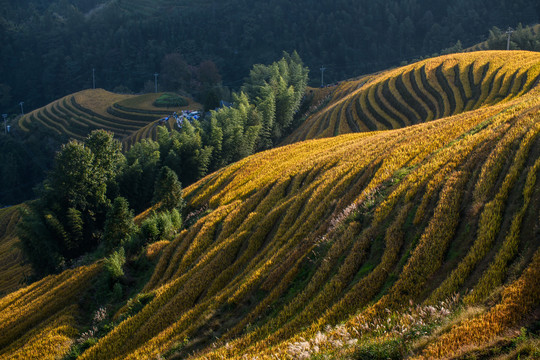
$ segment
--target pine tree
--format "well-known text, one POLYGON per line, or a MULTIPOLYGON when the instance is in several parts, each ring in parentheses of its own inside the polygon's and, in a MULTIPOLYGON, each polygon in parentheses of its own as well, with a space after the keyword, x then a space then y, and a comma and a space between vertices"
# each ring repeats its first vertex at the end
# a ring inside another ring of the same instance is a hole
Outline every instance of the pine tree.
POLYGON ((129 207, 128 201, 122 197, 116 197, 112 206, 108 212, 104 230, 104 241, 108 249, 111 250, 125 244, 136 230, 136 227, 133 221, 133 214, 129 207))
POLYGON ((20 229, 25 251, 35 270, 46 273, 58 271, 70 261, 97 247, 101 238, 107 212, 110 206, 110 200, 107 196, 107 186, 114 181, 123 157, 120 153, 120 146, 110 133, 95 130, 84 142, 72 141, 62 147, 56 156, 53 169, 49 174, 41 190, 42 197, 33 204, 23 218, 20 229), (42 256, 48 256, 48 260, 41 259, 42 256))
POLYGON ((177 208, 181 209, 184 205, 184 201, 182 197, 182 189, 181 184, 178 180, 177 174, 165 165, 161 170, 156 180, 156 183, 154 189, 154 198, 153 202, 156 204, 161 202, 161 207, 167 210, 171 210, 177 208))
POLYGON ((33 269, 36 274, 46 274, 60 271, 64 265, 65 259, 61 254, 57 240, 46 225, 44 219, 41 209, 39 209, 39 203, 35 202, 29 204, 29 208, 21 208, 22 221, 18 224, 17 233, 21 241, 21 245, 27 259, 32 265, 33 269))
POLYGON ((146 139, 135 144, 126 154, 126 162, 124 163, 117 179, 119 188, 120 195, 128 200, 129 204, 137 213, 142 211, 150 206, 153 197, 155 181, 159 168, 161 156, 159 151, 160 147, 159 143, 155 141, 146 139))

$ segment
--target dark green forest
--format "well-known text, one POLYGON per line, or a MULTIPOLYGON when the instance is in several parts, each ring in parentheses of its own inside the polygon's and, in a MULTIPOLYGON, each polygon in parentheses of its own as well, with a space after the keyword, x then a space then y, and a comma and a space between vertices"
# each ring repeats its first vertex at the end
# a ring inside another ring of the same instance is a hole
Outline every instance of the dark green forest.
POLYGON ((489 29, 495 26, 502 28, 539 22, 540 6, 536 0, 458 0, 449 2, 440 0, 337 0, 300 0, 296 1, 226 0, 160 0, 151 2, 139 0, 26 0, 12 1, 2 0, 0 14, 0 37, 3 46, 0 61, 0 106, 4 112, 17 112, 19 102, 24 101, 27 110, 41 106, 62 96, 92 86, 92 69, 96 70, 96 86, 110 90, 141 92, 156 72, 161 73, 165 57, 170 54, 181 54, 188 78, 184 85, 190 93, 199 91, 196 67, 208 60, 216 64, 226 86, 238 88, 252 65, 258 63, 267 64, 277 59, 283 51, 297 51, 312 72, 312 84, 319 84, 319 67, 326 66, 325 81, 329 83, 397 65, 401 62, 436 53, 455 44, 458 40, 466 47, 487 38, 489 29))
MULTIPOLYGON (((189 170, 195 176, 179 175, 186 186, 205 173, 253 152, 273 147, 282 135, 294 127, 293 114, 283 114, 280 125, 269 121, 269 107, 282 112, 288 89, 282 89, 271 98, 267 87, 252 82, 263 79, 265 67, 253 64, 269 64, 281 57, 283 51, 296 52, 311 72, 309 83, 314 86, 320 85, 320 67, 325 66, 324 83, 331 83, 443 52, 458 51, 488 38, 488 48, 506 48, 504 29, 508 26, 537 23, 540 19, 540 5, 534 0, 503 1, 461 0, 450 2, 418 0, 380 1, 320 1, 198 0, 111 0, 26 0, 14 1, 0 0, 0 37, 2 44, 0 60, 0 113, 7 113, 12 120, 23 110, 27 112, 73 92, 93 87, 92 71, 96 73, 96 87, 118 92, 154 92, 154 73, 159 72, 159 90, 177 92, 195 98, 209 109, 221 99, 251 105, 229 109, 196 125, 194 132, 201 138, 190 138, 196 149, 201 144, 201 155, 213 151, 202 169, 189 170), (247 137, 243 147, 235 147, 233 142, 218 143, 216 139, 226 135, 247 137), (230 123, 252 132, 235 131, 230 123), (216 130, 217 125, 229 132, 225 135, 216 130), (238 92, 233 99, 230 90, 238 92)), ((55 152, 70 139, 47 133, 46 129, 23 134, 13 125, 11 135, 0 137, 0 205, 15 204, 36 196, 31 189, 43 179, 52 165, 55 152)), ((521 29, 513 34, 512 49, 540 50, 539 37, 521 29)), ((301 95, 297 94, 293 101, 296 105, 301 95)), ((192 165, 185 163, 177 166, 188 167, 192 165)))

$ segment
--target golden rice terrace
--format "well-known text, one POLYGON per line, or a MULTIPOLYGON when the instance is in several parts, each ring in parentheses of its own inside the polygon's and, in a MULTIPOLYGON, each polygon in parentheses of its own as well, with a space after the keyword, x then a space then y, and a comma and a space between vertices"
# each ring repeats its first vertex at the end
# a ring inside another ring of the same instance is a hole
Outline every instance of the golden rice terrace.
MULTIPOLYGON (((183 192, 191 209, 207 209, 196 223, 178 233, 173 241, 163 244, 152 275, 140 295, 150 299, 139 311, 127 317, 82 353, 78 359, 280 359, 451 358, 508 356, 507 358, 536 358, 538 339, 518 340, 538 323, 540 308, 540 54, 525 52, 478 52, 436 58, 339 85, 326 107, 311 116, 287 141, 322 138, 295 143, 251 156, 202 179, 183 192)), ((101 262, 47 278, 0 298, 0 357, 4 359, 61 358, 86 329, 78 327, 78 295, 100 274, 101 262)))
POLYGON ((539 80, 537 68, 537 57, 535 53, 519 52, 490 51, 481 53, 455 54, 427 60, 394 70, 387 71, 377 75, 342 83, 336 89, 329 105, 323 110, 309 117, 306 122, 285 141, 288 143, 314 138, 327 137, 352 132, 361 132, 394 129, 442 118, 509 100, 527 93, 539 80))
MULTIPOLYGON (((114 133, 116 138, 121 140, 127 149, 136 142, 146 138, 156 139, 157 129, 160 124, 159 119, 168 117, 174 112, 188 109, 195 110, 201 109, 201 105, 190 100, 186 100, 189 105, 182 107, 161 108, 154 106, 154 102, 162 93, 138 95, 126 95, 112 93, 102 89, 86 90, 65 97, 21 117, 17 125, 25 132, 46 130, 56 135, 64 135, 69 138, 81 140, 85 138, 92 130, 103 129, 114 133)), ((174 128, 175 124, 172 118, 163 124, 170 129, 174 128)))

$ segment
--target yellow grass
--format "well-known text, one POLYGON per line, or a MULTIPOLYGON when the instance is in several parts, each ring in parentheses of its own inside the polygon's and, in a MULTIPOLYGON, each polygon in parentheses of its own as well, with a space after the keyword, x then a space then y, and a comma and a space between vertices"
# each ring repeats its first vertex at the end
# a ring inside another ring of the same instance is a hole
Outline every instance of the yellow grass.
MULTIPOLYGON (((530 204, 537 196, 538 152, 540 148, 540 86, 524 92, 502 80, 492 95, 488 84, 458 75, 471 88, 464 94, 475 94, 494 103, 477 102, 472 107, 461 98, 454 66, 463 71, 474 64, 493 64, 483 81, 498 81, 501 74, 527 70, 528 82, 536 79, 540 55, 523 52, 492 52, 440 57, 335 87, 326 108, 308 118, 328 121, 331 129, 346 129, 339 114, 366 119, 386 118, 394 124, 406 119, 391 117, 401 105, 376 98, 397 90, 394 79, 405 71, 421 82, 420 72, 426 70, 427 80, 414 99, 426 99, 429 85, 440 92, 445 91, 435 75, 440 70, 455 84, 449 85, 456 102, 456 114, 392 130, 351 134, 304 141, 263 152, 234 163, 184 189, 185 198, 192 209, 208 209, 200 219, 169 242, 159 242, 146 248, 146 255, 158 259, 154 272, 142 291, 156 295, 140 312, 126 319, 82 354, 81 359, 155 359, 188 346, 176 356, 194 359, 291 359, 341 348, 349 355, 361 343, 383 343, 391 338, 383 331, 390 328, 393 336, 404 336, 415 326, 422 326, 434 316, 440 320, 450 314, 448 299, 456 293, 469 294, 466 301, 480 301, 497 287, 502 290, 500 299, 495 298, 483 311, 442 323, 441 328, 414 350, 414 356, 436 358, 460 355, 466 347, 486 345, 522 323, 540 302, 540 244, 524 237, 529 233, 523 218, 539 218, 530 204), (505 275, 517 256, 515 244, 528 243, 514 278, 505 275), (368 101, 378 102, 361 114, 368 101), (476 286, 479 300, 469 293, 476 286), (356 116, 349 111, 358 105, 356 116)), ((46 327, 54 315, 74 304, 70 289, 80 289, 99 269, 78 268, 47 279, 0 298, 0 346, 46 327), (48 315, 28 315, 39 308, 48 315)), ((451 96, 441 100, 439 112, 449 112, 451 96)), ((304 126, 299 134, 319 136, 304 126)), ((404 107, 408 100, 393 95, 404 107)), ((402 82, 411 92, 411 80, 402 82)), ((151 209, 136 218, 138 224, 151 209)))
POLYGON ((111 106, 115 103, 120 101, 134 97, 133 95, 116 94, 116 93, 109 92, 103 89, 89 89, 73 94, 77 103, 84 107, 92 110, 97 113, 106 117, 110 117, 111 115, 107 113, 107 108, 111 106))
POLYGON ((357 130, 338 124, 337 128, 346 131, 367 131, 366 119, 373 123, 378 130, 383 130, 387 127, 379 122, 378 116, 386 119, 394 129, 401 126, 395 121, 400 119, 404 124, 431 121, 434 115, 429 110, 427 118, 420 118, 414 109, 410 107, 394 87, 397 78, 412 71, 420 92, 414 91, 409 80, 405 79, 404 83, 409 97, 417 100, 427 111, 426 102, 434 103, 438 109, 437 118, 454 115, 466 111, 508 100, 523 93, 537 79, 539 53, 523 51, 484 51, 484 52, 453 54, 426 60, 401 68, 340 84, 334 91, 334 97, 328 106, 320 112, 312 115, 292 134, 284 140, 284 144, 309 139, 334 136, 334 124, 341 122, 356 122, 357 130), (380 86, 389 80, 389 87, 394 99, 390 100, 381 94, 380 86), (443 87, 436 75, 439 67, 449 86, 449 94, 443 87), (407 107, 414 115, 412 119, 397 109, 399 105, 392 102, 396 101, 407 107), (489 64, 489 70, 483 80, 479 69, 485 64, 489 64), (441 96, 442 102, 438 102, 436 98, 427 90, 428 85, 441 96), (518 94, 522 74, 526 74, 525 88, 518 94), (480 93, 475 97, 471 89, 475 84, 479 87, 482 80, 480 93), (469 66, 473 66, 474 79, 472 84, 468 78, 469 66), (455 99, 456 106, 451 114, 450 97, 455 99), (516 70, 519 70, 514 83, 510 89, 511 79, 516 70), (378 106, 379 102, 384 104, 390 113, 385 112, 378 106), (469 98, 461 98, 460 86, 469 98), (422 74, 426 77, 426 83, 421 83, 422 74), (454 66, 458 66, 458 77, 454 72, 454 66), (359 104, 352 107, 355 102, 359 104), (335 117, 339 113, 341 117, 335 117))

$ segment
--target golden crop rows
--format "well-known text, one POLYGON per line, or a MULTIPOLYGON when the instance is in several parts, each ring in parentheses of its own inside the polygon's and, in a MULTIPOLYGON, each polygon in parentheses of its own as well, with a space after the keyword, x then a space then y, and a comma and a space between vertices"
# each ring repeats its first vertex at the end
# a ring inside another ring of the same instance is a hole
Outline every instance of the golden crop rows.
MULTIPOLYGON (((520 111, 536 104, 538 104, 538 100, 533 100, 521 105, 516 102, 507 106, 502 106, 493 112, 494 109, 482 110, 481 109, 479 119, 490 119, 491 123, 486 128, 479 132, 472 135, 466 136, 459 142, 452 144, 452 147, 449 146, 445 156, 441 156, 441 159, 437 159, 439 152, 434 160, 440 161, 436 168, 439 169, 439 180, 444 179, 449 170, 458 166, 460 166, 460 162, 467 157, 467 154, 471 153, 471 149, 478 147, 480 150, 483 145, 489 144, 489 139, 496 141, 503 132, 499 130, 501 125, 506 125, 509 121, 513 122, 513 118, 519 117, 520 111), (460 153, 459 151, 455 152, 459 147, 463 147, 463 150, 466 150, 461 158, 455 155, 460 153), (448 168, 448 160, 457 159, 452 167, 448 168), (503 112, 500 111, 504 108, 503 112)), ((227 347, 224 347, 217 351, 213 352, 215 356, 208 356, 208 358, 217 358, 234 356, 234 354, 250 353, 258 356, 267 352, 260 350, 266 348, 277 340, 276 338, 281 333, 286 338, 292 334, 295 328, 301 327, 302 323, 300 317, 305 318, 307 322, 313 321, 313 317, 316 317, 317 311, 317 307, 313 307, 313 311, 306 310, 307 314, 305 316, 295 315, 296 312, 289 313, 290 312, 283 311, 280 315, 287 313, 284 317, 296 317, 297 320, 290 323, 294 325, 290 327, 291 332, 287 332, 287 327, 283 327, 283 321, 271 321, 272 328, 279 328, 280 330, 276 336, 270 329, 261 328, 252 333, 247 335, 243 338, 229 343, 227 347), (265 335, 270 333, 274 334, 271 336, 265 335), (257 339, 264 344, 258 343, 257 339), (247 343, 249 345, 246 349, 247 343)), ((418 256, 412 255, 411 260, 409 260, 407 268, 411 268, 411 275, 416 274, 411 278, 407 275, 408 271, 404 271, 402 277, 403 281, 407 280, 408 286, 402 286, 399 279, 391 292, 395 298, 396 303, 403 301, 403 294, 399 294, 400 289, 405 289, 413 291, 408 295, 414 297, 414 288, 419 289, 421 282, 417 284, 414 283, 413 279, 422 279, 422 275, 427 275, 421 271, 428 271, 432 273, 437 267, 437 262, 441 262, 443 259, 441 256, 443 253, 439 247, 442 244, 434 242, 426 241, 426 244, 430 244, 431 250, 421 250, 417 247, 416 252, 423 253, 422 256, 426 256, 430 254, 429 256, 439 256, 437 261, 433 262, 426 261, 426 263, 431 266, 426 268, 422 265, 424 261, 418 261, 418 266, 412 266, 412 260, 418 256), (423 267, 426 270, 421 270, 423 267)), ((440 202, 438 206, 443 211, 445 211, 438 221, 434 214, 433 221, 433 230, 432 234, 438 236, 443 235, 448 236, 448 232, 441 230, 441 226, 452 226, 452 222, 446 220, 459 216, 456 211, 461 207, 459 201, 452 200, 454 196, 459 196, 462 192, 460 188, 455 186, 459 182, 461 186, 465 185, 465 181, 470 177, 464 173, 456 179, 457 183, 452 182, 451 178, 447 182, 447 189, 452 191, 453 196, 446 196, 443 190, 440 196, 440 201, 450 201, 450 203, 440 202), (454 215, 451 216, 446 212, 454 208, 454 215), (448 206, 451 203, 455 205, 448 206)), ((319 293, 327 296, 322 295, 318 298, 308 297, 308 299, 314 299, 311 301, 317 302, 324 307, 324 301, 327 301, 328 296, 331 296, 332 292, 329 284, 319 293)), ((534 132, 534 125, 530 122, 522 121, 518 121, 515 125, 519 132, 534 132)), ((416 171, 410 174, 411 179, 409 183, 409 186, 416 183, 412 175, 416 175, 416 171)), ((348 309, 344 309, 342 313, 350 313, 354 310, 349 307, 348 309)), ((531 141, 524 141, 523 148, 527 148, 531 141)), ((389 305, 388 298, 384 298, 382 304, 389 305)), ((321 326, 317 326, 309 331, 314 331, 321 326)), ((429 227, 424 234, 425 237, 429 232, 429 227)), ((293 308, 296 306, 292 303, 288 308, 293 308)), ((349 303, 349 306, 359 305, 360 304, 349 303)), ((428 163, 426 165, 422 165, 420 169, 427 167, 428 163)), ((303 298, 301 302, 305 304, 306 298, 303 298)), ((376 272, 372 272, 372 277, 375 277, 376 272)), ((350 299, 358 298, 354 296, 350 296, 350 299)), ((268 353, 276 349, 272 347, 272 350, 268 350, 268 353)), ((480 124, 480 120, 477 120, 476 125, 480 124)), ((359 282, 359 284, 365 285, 366 283, 359 282)), ((308 310, 312 305, 307 305, 308 310)), ((514 170, 510 170, 510 173, 514 173, 514 170)), ((475 165, 472 162, 469 166, 475 165)), ((366 287, 362 288, 365 292, 366 287)), ((461 121, 462 116, 459 117, 461 121)), ((446 239, 446 241, 452 237, 446 239)), ((386 255, 390 256, 390 253, 386 255)))
POLYGON ((500 335, 517 323, 532 309, 537 306, 540 299, 540 250, 537 250, 529 266, 519 279, 504 289, 502 296, 502 301, 485 314, 479 317, 472 319, 452 328, 449 333, 442 335, 435 343, 430 345, 422 354, 422 358, 438 358, 447 357, 458 354, 462 346, 486 343, 500 335))
MULTIPOLYGON (((43 322, 54 324, 53 329, 47 327, 49 332, 64 331, 56 327, 62 325, 55 323, 55 318, 63 316, 63 310, 73 304, 77 300, 79 292, 86 287, 100 270, 100 266, 96 264, 91 266, 66 271, 60 275, 47 277, 42 280, 22 289, 12 293, 0 299, 0 349, 4 348, 23 336, 43 322)), ((43 339, 42 347, 52 346, 43 339)), ((50 341, 57 341, 53 335, 50 341)), ((72 329, 68 333, 73 333, 72 329)))
MULTIPOLYGON (((483 300, 495 287, 504 286, 501 301, 476 318, 465 320, 428 344, 420 354, 426 358, 458 355, 460 347, 490 341, 515 326, 540 302, 540 243, 528 239, 524 219, 536 216, 532 200, 538 197, 537 175, 540 168, 540 87, 534 84, 540 71, 540 56, 520 51, 509 54, 496 52, 443 56, 336 87, 324 112, 314 115, 331 133, 353 128, 350 120, 343 124, 343 116, 355 116, 382 130, 384 122, 401 127, 393 130, 357 133, 300 142, 260 153, 225 167, 183 190, 190 208, 211 210, 164 247, 152 276, 143 291, 156 296, 140 312, 124 320, 83 354, 80 359, 156 359, 171 349, 186 346, 184 357, 196 349, 193 359, 294 358, 290 350, 293 344, 314 344, 326 328, 343 322, 349 338, 362 326, 358 322, 401 312, 411 301, 432 308, 455 293, 475 291, 464 300, 472 304, 483 300), (518 259, 524 270, 513 283, 508 270, 518 259), (525 242, 532 249, 519 260, 518 248, 525 242), (410 113, 425 119, 410 119, 410 113)), ((32 285, 0 299, 0 347, 41 325, 47 329, 48 319, 72 303, 68 300, 54 308, 52 297, 77 286, 73 270, 32 285), (39 306, 49 314, 43 318, 20 318, 39 306), (15 324, 7 313, 19 319, 15 324)))
POLYGON ((478 261, 485 257, 486 253, 489 251, 497 233, 499 232, 502 219, 502 215, 507 197, 510 190, 513 186, 526 161, 530 147, 540 131, 540 123, 537 121, 527 133, 521 143, 520 147, 499 191, 493 200, 486 204, 480 218, 477 239, 469 251, 467 255, 453 271, 437 291, 433 293, 432 298, 436 300, 441 298, 458 290, 459 286, 463 283, 478 261))
MULTIPOLYGON (((314 333, 329 322, 338 321, 368 302, 376 295, 396 262, 402 245, 398 236, 413 205, 401 205, 407 196, 413 200, 425 186, 429 195, 439 199, 432 216, 428 205, 423 206, 425 215, 431 218, 400 276, 379 306, 399 306, 404 297, 418 298, 424 282, 442 266, 445 252, 459 222, 465 187, 478 164, 468 160, 487 146, 497 146, 501 126, 512 124, 522 133, 530 133, 535 127, 525 120, 513 121, 523 110, 540 102, 532 97, 526 103, 516 101, 397 131, 342 136, 275 149, 234 164, 186 189, 186 197, 194 207, 208 204, 214 211, 182 234, 165 249, 147 290, 156 291, 156 298, 138 314, 122 323, 96 346, 85 353, 82 358, 98 358, 107 354, 114 358, 156 356, 185 337, 191 336, 222 306, 234 307, 245 302, 256 291, 266 292, 264 298, 223 336, 231 342, 206 356, 213 358, 234 356, 276 346, 283 340, 294 336, 298 328, 309 326, 309 333, 314 333), (398 171, 408 165, 412 171, 393 187, 389 198, 377 207, 372 227, 362 232, 354 222, 331 225, 348 204, 362 204, 398 171), (304 289, 264 325, 242 336, 248 323, 266 315, 266 309, 287 293, 311 252, 317 250, 320 240, 330 245, 321 267, 317 269, 304 289), (393 213, 396 219, 386 232, 386 246, 379 266, 362 278, 354 278, 371 253, 371 240, 384 228, 377 226, 393 213), (363 300, 356 300, 361 288, 370 290, 363 300), (446 184, 441 187, 432 182, 433 175, 446 184), (369 176, 361 180, 363 174, 369 172, 369 176), (360 189, 354 185, 362 181, 360 189), (376 169, 369 168, 378 162, 376 169), (333 309, 325 315, 325 309, 333 309)), ((523 149, 531 145, 536 137, 523 137, 523 149)))
MULTIPOLYGON (((92 130, 103 129, 113 132, 117 138, 124 139, 124 144, 129 147, 143 138, 156 138, 156 119, 170 115, 173 111, 185 108, 164 109, 155 108, 151 104, 153 99, 160 94, 150 94, 138 96, 114 94, 101 89, 95 90, 86 90, 65 97, 21 117, 18 124, 21 129, 26 132, 30 131, 29 126, 32 123, 38 124, 58 134, 77 139, 84 139, 92 130), (119 104, 125 103, 136 107, 127 107, 119 104)), ((199 109, 200 105, 191 101, 186 108, 199 109)), ((175 126, 174 119, 170 119, 167 125, 170 129, 175 126)))
POLYGON ((496 287, 503 283, 507 269, 508 264, 518 252, 519 240, 519 235, 523 219, 530 202, 532 194, 537 178, 537 173, 540 168, 540 159, 538 159, 528 173, 526 183, 523 192, 523 204, 521 208, 514 217, 511 224, 510 231, 506 237, 504 242, 490 266, 476 285, 473 292, 466 297, 464 301, 472 303, 482 301, 496 287))
POLYGON ((35 326, 29 331, 8 346, 0 350, 0 356, 4 359, 8 359, 13 360, 18 359, 22 360, 27 359, 48 359, 53 360, 63 357, 68 351, 73 341, 72 339, 78 332, 75 327, 75 317, 77 313, 77 307, 73 305, 66 308, 35 326))
POLYGON ((365 80, 358 90, 346 92, 341 90, 352 86, 346 83, 340 84, 334 92, 344 94, 323 111, 313 115, 296 131, 285 140, 285 144, 308 139, 333 136, 347 132, 382 130, 397 128, 448 116, 503 101, 507 101, 528 91, 538 79, 537 55, 531 52, 517 51, 509 53, 498 51, 470 54, 454 54, 439 58, 427 60, 399 69, 382 73, 365 80))

